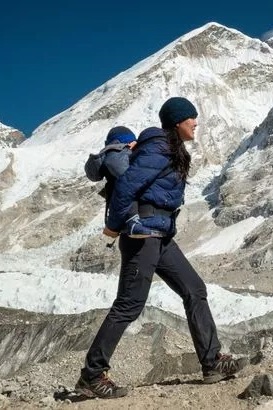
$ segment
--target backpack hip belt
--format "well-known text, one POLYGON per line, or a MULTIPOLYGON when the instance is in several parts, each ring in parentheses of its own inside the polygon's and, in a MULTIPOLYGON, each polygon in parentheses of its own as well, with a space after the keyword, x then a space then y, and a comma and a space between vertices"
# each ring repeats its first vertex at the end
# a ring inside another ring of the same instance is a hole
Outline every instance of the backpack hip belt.
POLYGON ((176 217, 178 214, 180 210, 178 210, 172 211, 154 207, 153 205, 149 204, 139 204, 138 209, 139 215, 142 219, 142 217, 147 217, 159 215, 169 217, 176 217))

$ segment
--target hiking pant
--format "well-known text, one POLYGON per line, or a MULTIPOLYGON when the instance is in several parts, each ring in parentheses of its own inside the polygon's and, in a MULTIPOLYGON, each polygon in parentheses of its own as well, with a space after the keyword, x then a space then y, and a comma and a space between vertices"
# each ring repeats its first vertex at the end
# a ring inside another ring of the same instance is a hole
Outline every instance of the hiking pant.
POLYGON ((117 296, 108 314, 102 324, 87 354, 84 368, 81 373, 91 379, 110 369, 109 362, 120 339, 128 325, 138 317, 142 311, 148 296, 154 272, 175 292, 182 298, 187 318, 189 328, 198 358, 203 368, 211 367, 215 361, 216 355, 220 350, 220 345, 217 335, 216 327, 208 305, 206 287, 203 281, 190 264, 174 240, 170 238, 157 238, 133 239, 122 233, 119 240, 119 246, 121 253, 121 268, 117 296))

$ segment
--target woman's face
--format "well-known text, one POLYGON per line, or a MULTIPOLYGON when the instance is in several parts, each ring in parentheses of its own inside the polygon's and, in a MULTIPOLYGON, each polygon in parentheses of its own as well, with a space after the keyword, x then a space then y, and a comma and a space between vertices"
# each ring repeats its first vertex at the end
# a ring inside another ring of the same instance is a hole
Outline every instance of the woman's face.
POLYGON ((194 139, 194 135, 195 129, 197 125, 197 119, 191 118, 189 118, 184 121, 177 124, 176 125, 176 129, 179 136, 183 141, 190 141, 194 139))

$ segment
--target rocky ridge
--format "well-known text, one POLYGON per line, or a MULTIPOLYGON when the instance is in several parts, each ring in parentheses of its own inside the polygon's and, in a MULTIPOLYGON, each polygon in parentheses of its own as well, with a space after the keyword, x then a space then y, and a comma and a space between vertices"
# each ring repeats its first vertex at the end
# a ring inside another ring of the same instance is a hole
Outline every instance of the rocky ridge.
POLYGON ((0 148, 10 147, 13 148, 17 147, 20 144, 25 141, 25 137, 23 133, 20 131, 13 128, 0 123, 0 148))

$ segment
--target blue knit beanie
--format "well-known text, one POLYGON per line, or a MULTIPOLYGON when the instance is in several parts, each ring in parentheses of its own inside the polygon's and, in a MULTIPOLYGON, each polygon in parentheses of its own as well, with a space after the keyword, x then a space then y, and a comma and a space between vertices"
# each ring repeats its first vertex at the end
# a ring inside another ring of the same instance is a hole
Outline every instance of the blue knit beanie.
POLYGON ((165 102, 162 106, 159 112, 159 115, 163 130, 164 129, 169 129, 173 128, 177 124, 189 118, 196 118, 198 114, 196 109, 190 101, 185 98, 181 97, 172 97, 165 102))
POLYGON ((115 141, 126 144, 126 143, 130 143, 134 141, 136 141, 136 137, 134 133, 128 128, 123 126, 118 126, 111 129, 110 130, 106 138, 105 145, 109 145, 115 141))

